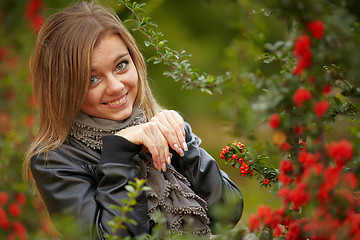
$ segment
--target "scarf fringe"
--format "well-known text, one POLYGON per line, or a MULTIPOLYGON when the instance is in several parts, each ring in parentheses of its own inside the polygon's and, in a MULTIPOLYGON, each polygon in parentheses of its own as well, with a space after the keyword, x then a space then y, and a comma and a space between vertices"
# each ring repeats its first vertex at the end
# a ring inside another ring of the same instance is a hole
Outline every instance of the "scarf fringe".
MULTIPOLYGON (((148 200, 151 205, 148 210, 148 215, 150 219, 156 223, 155 214, 158 211, 162 212, 165 216, 169 216, 171 222, 167 221, 168 227, 171 231, 175 231, 181 234, 190 232, 199 235, 210 236, 211 232, 210 227, 209 229, 210 220, 207 215, 207 210, 208 210, 206 201, 197 195, 189 188, 190 184, 186 178, 177 172, 171 165, 167 165, 167 172, 163 173, 159 173, 153 166, 151 159, 147 158, 146 165, 147 175, 151 177, 150 171, 157 171, 151 176, 156 176, 157 174, 161 174, 162 178, 161 186, 154 186, 156 189, 161 188, 160 193, 153 188, 146 192, 148 200), (182 196, 184 200, 171 198, 176 196, 182 196), (171 174, 173 177, 167 180, 167 174, 171 174), (180 203, 175 203, 172 201, 180 201, 180 203)), ((148 186, 152 187, 152 183, 147 182, 148 186)))
POLYGON ((82 112, 80 112, 76 120, 70 130, 69 135, 82 142, 87 146, 95 150, 102 150, 102 137, 106 135, 114 134, 119 131, 125 128, 141 124, 146 122, 146 117, 143 111, 136 106, 133 110, 133 114, 127 119, 122 121, 117 121, 106 119, 99 118, 90 116, 82 112))
POLYGON ((190 198, 199 201, 203 208, 207 211, 207 204, 204 200, 194 193, 188 192, 189 193, 185 193, 179 185, 176 185, 169 182, 171 181, 165 180, 166 187, 162 196, 160 196, 151 190, 149 191, 147 191, 147 197, 151 197, 156 198, 159 200, 159 203, 164 203, 166 197, 167 199, 172 191, 173 190, 178 191, 180 194, 186 198, 190 198))

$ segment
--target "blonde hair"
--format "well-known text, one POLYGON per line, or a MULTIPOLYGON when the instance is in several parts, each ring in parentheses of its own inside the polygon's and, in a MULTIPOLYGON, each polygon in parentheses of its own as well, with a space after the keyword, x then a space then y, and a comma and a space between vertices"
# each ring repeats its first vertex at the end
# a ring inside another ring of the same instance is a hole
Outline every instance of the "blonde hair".
POLYGON ((26 153, 24 163, 24 175, 27 180, 30 174, 30 161, 33 156, 53 150, 63 144, 79 112, 88 91, 91 76, 90 55, 97 41, 104 32, 109 31, 119 35, 125 43, 136 67, 139 78, 139 90, 135 101, 144 111, 148 120, 161 110, 153 96, 147 80, 147 73, 146 64, 134 38, 124 26, 116 13, 112 10, 91 2, 81 2, 53 15, 46 20, 39 33, 32 57, 30 61, 30 66, 33 78, 33 91, 39 105, 39 127, 38 134, 26 153))

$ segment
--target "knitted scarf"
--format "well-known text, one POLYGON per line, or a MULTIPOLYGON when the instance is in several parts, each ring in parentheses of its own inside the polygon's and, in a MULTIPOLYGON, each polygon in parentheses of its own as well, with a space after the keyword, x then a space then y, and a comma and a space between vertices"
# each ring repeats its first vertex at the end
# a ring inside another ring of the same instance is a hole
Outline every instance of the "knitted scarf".
MULTIPOLYGON (((146 192, 148 201, 148 215, 150 220, 157 223, 156 212, 159 211, 165 216, 167 224, 167 228, 175 232, 184 233, 190 232, 201 235, 210 235, 211 231, 208 225, 210 222, 207 213, 207 205, 205 201, 193 192, 187 179, 182 175, 176 171, 172 165, 167 165, 167 172, 161 172, 155 169, 151 155, 147 153, 140 152, 136 157, 139 157, 143 160, 141 166, 142 174, 147 180, 146 185, 152 189, 146 192)), ((128 127, 138 125, 146 122, 146 117, 143 111, 139 108, 135 106, 130 117, 121 121, 117 121, 90 116, 82 112, 78 116, 69 134, 93 149, 102 150, 102 137, 106 135, 113 134, 128 127)))

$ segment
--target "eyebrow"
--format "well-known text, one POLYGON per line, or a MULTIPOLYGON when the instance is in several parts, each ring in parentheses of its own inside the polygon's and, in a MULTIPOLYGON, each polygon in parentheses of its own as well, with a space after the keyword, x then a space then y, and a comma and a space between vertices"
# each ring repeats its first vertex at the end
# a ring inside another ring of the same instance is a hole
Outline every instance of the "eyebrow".
POLYGON ((113 62, 114 63, 118 62, 119 60, 128 55, 129 55, 128 51, 127 53, 122 54, 115 58, 113 62))
MULTIPOLYGON (((121 54, 116 57, 113 62, 114 64, 118 62, 118 61, 126 56, 130 55, 129 52, 128 52, 121 54)), ((96 71, 96 70, 92 68, 91 70, 92 72, 96 71)))

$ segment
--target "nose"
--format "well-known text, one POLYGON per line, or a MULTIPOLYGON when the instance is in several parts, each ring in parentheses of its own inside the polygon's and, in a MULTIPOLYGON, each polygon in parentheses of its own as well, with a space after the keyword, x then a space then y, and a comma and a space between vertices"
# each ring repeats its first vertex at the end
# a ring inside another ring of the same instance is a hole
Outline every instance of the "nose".
POLYGON ((106 93, 109 95, 116 95, 121 93, 124 87, 124 85, 119 77, 114 74, 110 74, 107 76, 107 80, 106 93))

